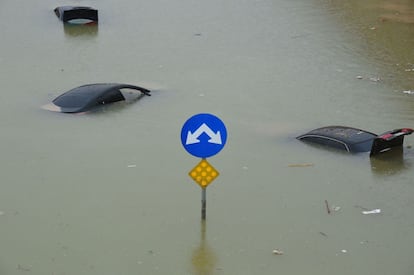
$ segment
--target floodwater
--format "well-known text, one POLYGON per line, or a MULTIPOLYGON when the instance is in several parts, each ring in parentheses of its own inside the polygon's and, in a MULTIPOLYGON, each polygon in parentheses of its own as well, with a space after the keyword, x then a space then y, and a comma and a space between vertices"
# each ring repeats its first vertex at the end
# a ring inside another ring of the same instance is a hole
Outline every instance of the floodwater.
POLYGON ((293 137, 316 127, 335 124, 353 126, 379 133, 399 127, 414 127, 414 7, 412 1, 269 0, 155 1, 27 1, 4 0, 0 4, 0 117, 1 132, 0 231, 0 274, 78 275, 89 274, 319 274, 413 274, 412 247, 414 232, 414 138, 407 135, 403 155, 371 160, 366 154, 350 155, 305 145, 293 137), (226 123, 228 134, 226 147, 209 161, 221 174, 207 189, 207 221, 200 222, 201 189, 187 174, 200 160, 186 153, 180 142, 180 128, 191 115, 205 112, 215 114, 226 123), (63 92, 80 85, 98 82, 116 82, 140 85, 153 90, 151 97, 145 97, 133 104, 109 106, 97 112, 81 115, 53 113, 39 108, 63 92), (90 5, 99 9, 100 25, 81 28, 61 24, 52 11, 57 5, 90 5), (363 215, 361 211, 381 209, 381 214, 363 215), (274 255, 273 250, 283 251, 283 255, 274 255))

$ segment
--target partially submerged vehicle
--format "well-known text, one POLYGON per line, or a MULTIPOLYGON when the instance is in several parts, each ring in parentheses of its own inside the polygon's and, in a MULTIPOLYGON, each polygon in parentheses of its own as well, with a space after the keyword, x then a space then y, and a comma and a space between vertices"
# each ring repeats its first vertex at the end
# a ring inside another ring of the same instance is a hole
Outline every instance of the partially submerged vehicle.
POLYGON ((297 139, 306 142, 323 145, 353 153, 364 152, 370 152, 370 157, 390 150, 395 147, 402 147, 405 135, 409 135, 413 133, 413 129, 407 128, 396 129, 379 135, 363 130, 355 128, 343 126, 328 126, 312 130, 305 134, 298 136, 297 139))
POLYGON ((132 102, 140 98, 145 95, 150 97, 150 90, 135 85, 112 83, 100 83, 96 84, 90 84, 77 87, 66 92, 56 98, 49 104, 42 107, 48 110, 66 113, 75 113, 91 111, 100 106, 120 101, 132 102))
POLYGON ((98 10, 94 9, 90 7, 82 6, 62 6, 55 8, 54 11, 57 17, 61 20, 66 23, 79 24, 90 24, 97 23, 98 21, 98 10))

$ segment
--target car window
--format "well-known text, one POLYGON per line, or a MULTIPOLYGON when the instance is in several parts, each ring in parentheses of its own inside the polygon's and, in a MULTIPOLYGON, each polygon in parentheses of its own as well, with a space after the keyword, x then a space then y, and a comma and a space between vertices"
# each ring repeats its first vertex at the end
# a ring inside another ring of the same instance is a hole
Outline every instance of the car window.
POLYGON ((374 139, 359 143, 357 143, 352 145, 352 151, 357 152, 366 152, 371 151, 372 146, 373 142, 373 140, 374 139))
POLYGON ((104 94, 106 95, 100 96, 97 100, 97 104, 101 105, 102 104, 106 104, 124 100, 124 98, 120 91, 116 89, 114 89, 104 94))
POLYGON ((347 146, 343 143, 339 141, 328 138, 322 137, 308 136, 310 137, 304 137, 300 140, 302 140, 306 142, 310 142, 328 146, 334 148, 342 150, 349 151, 347 146))
POLYGON ((84 103, 87 98, 88 97, 83 94, 77 93, 67 93, 60 96, 53 101, 57 106, 63 107, 67 107, 74 108, 81 107, 86 103, 84 103))

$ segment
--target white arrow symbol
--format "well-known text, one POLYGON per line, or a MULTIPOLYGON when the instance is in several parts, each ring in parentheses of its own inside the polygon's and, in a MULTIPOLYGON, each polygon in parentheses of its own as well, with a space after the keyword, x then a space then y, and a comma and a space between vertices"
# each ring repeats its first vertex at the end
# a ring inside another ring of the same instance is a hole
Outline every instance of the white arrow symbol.
POLYGON ((186 145, 198 143, 201 141, 198 139, 201 134, 206 133, 210 138, 207 142, 217 144, 222 144, 221 135, 220 136, 220 131, 217 131, 217 133, 215 133, 204 123, 193 133, 190 132, 192 131, 188 131, 186 142, 186 145))

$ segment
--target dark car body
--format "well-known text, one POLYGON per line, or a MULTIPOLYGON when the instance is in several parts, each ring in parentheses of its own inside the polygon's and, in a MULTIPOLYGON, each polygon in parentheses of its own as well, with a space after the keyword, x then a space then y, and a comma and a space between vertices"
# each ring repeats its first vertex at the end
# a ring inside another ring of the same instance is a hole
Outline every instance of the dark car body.
POLYGON ((90 7, 80 6, 61 6, 54 9, 56 16, 64 22, 79 24, 94 23, 98 22, 98 10, 94 9, 90 7))
POLYGON ((341 126, 329 126, 325 127, 319 128, 297 137, 301 141, 324 145, 353 153, 364 152, 370 152, 371 156, 387 151, 396 146, 402 146, 405 134, 406 135, 412 134, 413 130, 409 128, 396 129, 391 131, 386 132, 380 135, 375 134, 371 132, 351 127, 341 126))
POLYGON ((137 99, 144 95, 150 95, 150 90, 135 85, 112 83, 100 83, 96 84, 90 84, 77 87, 66 92, 56 98, 49 104, 44 106, 44 109, 66 113, 73 113, 86 112, 103 105, 120 101, 132 101, 137 99))

